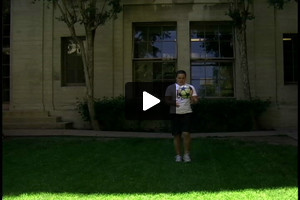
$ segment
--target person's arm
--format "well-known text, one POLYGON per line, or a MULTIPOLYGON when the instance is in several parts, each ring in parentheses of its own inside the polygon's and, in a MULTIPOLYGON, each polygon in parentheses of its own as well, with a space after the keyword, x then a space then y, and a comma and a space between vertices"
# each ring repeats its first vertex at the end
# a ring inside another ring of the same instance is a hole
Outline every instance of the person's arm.
POLYGON ((192 90, 191 103, 192 104, 196 104, 198 102, 199 98, 197 95, 195 88, 192 86, 191 85, 192 90))
POLYGON ((169 88, 166 89, 165 96, 165 103, 171 106, 174 106, 179 107, 179 104, 174 100, 176 93, 175 89, 176 90, 175 84, 173 84, 167 87, 169 88))
POLYGON ((199 98, 198 96, 192 96, 191 99, 191 104, 196 104, 198 102, 199 98))
POLYGON ((176 101, 172 100, 172 96, 165 96, 165 102, 169 105, 179 107, 179 105, 176 101))

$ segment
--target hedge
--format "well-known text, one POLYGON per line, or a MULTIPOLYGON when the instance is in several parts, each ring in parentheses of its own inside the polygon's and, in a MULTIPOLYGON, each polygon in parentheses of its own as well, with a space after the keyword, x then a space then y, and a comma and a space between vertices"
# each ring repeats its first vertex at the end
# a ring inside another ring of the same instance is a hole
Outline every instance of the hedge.
MULTIPOLYGON (((193 125, 192 132, 218 132, 245 131, 256 130, 260 127, 256 126, 258 117, 265 111, 266 111, 270 104, 270 100, 262 100, 258 99, 250 100, 222 99, 201 99, 197 104, 192 105, 193 113, 193 125)), ((153 121, 147 120, 125 120, 125 96, 118 96, 118 97, 95 99, 95 110, 96 114, 95 118, 98 120, 102 130, 117 131, 139 131, 170 132, 170 122, 167 120, 157 120, 153 121)), ((89 114, 86 101, 77 101, 77 110, 81 115, 83 120, 89 121, 89 114)))

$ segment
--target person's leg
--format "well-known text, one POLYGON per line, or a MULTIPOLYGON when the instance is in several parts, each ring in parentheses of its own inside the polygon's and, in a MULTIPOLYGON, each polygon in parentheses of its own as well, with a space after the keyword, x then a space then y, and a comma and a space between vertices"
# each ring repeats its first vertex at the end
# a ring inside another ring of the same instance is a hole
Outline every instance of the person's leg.
POLYGON ((191 137, 190 133, 191 127, 191 114, 189 113, 184 115, 183 124, 183 130, 184 146, 184 156, 183 158, 185 162, 189 162, 191 161, 190 157, 191 145, 191 137))
POLYGON ((174 144, 176 156, 175 159, 176 162, 181 162, 182 160, 182 142, 181 135, 180 120, 180 116, 176 114, 174 114, 171 116, 172 122, 172 134, 174 138, 174 144))
POLYGON ((181 136, 180 134, 176 134, 178 135, 174 135, 174 144, 176 155, 182 156, 181 155, 182 149, 181 151, 182 147, 181 148, 182 144, 181 146, 182 141, 181 136))
POLYGON ((189 155, 190 154, 191 144, 191 136, 189 132, 183 132, 184 144, 184 153, 189 155))

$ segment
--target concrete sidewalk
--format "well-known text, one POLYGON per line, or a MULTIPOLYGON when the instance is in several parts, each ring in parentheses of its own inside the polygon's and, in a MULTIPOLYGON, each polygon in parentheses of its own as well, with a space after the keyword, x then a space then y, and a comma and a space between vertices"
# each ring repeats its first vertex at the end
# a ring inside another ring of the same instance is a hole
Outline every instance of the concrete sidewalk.
MULTIPOLYGON (((117 138, 172 138, 172 134, 168 133, 140 132, 130 132, 108 131, 81 130, 75 129, 47 129, 35 130, 16 129, 14 130, 3 130, 2 132, 5 137, 14 137, 37 136, 70 136, 93 137, 117 138)), ((275 131, 261 131, 239 132, 228 132, 206 133, 192 133, 192 138, 213 137, 243 137, 276 136, 288 136, 298 141, 298 130, 277 130, 275 131)))

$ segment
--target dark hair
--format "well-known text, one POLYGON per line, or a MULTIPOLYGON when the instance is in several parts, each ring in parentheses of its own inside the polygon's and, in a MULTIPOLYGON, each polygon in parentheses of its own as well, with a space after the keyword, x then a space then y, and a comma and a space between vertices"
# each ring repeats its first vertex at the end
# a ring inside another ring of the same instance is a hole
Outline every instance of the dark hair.
POLYGON ((184 74, 186 77, 186 72, 183 70, 179 70, 176 72, 176 76, 177 78, 178 74, 184 74))

